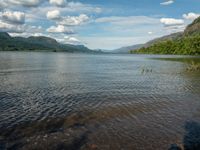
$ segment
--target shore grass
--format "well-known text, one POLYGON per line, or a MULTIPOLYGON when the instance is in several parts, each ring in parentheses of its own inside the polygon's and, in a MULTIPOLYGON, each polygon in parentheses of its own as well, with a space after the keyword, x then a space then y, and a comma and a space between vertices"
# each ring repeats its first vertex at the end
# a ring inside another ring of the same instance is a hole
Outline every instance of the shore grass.
POLYGON ((200 63, 195 63, 193 60, 188 66, 186 69, 186 71, 191 72, 193 72, 200 71, 200 63))

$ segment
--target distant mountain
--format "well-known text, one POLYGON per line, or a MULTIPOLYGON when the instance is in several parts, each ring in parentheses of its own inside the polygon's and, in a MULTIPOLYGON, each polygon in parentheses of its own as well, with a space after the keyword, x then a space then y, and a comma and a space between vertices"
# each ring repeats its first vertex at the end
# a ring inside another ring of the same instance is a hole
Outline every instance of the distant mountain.
POLYGON ((64 44, 58 43, 55 39, 47 37, 42 36, 38 36, 36 37, 32 36, 27 38, 21 37, 11 37, 8 33, 4 32, 0 32, 0 51, 56 51, 54 52, 61 51, 65 52, 84 53, 97 53, 97 51, 93 51, 82 45, 78 45, 64 44))
POLYGON ((140 48, 137 50, 131 50, 130 53, 155 54, 169 54, 188 55, 200 55, 200 17, 199 17, 193 21, 190 25, 188 25, 184 31, 184 32, 175 33, 170 35, 159 38, 151 41, 147 43, 141 48, 140 48))
POLYGON ((111 53, 126 54, 128 54, 130 50, 135 50, 140 48, 144 46, 143 44, 136 44, 138 45, 129 46, 120 48, 115 50, 109 51, 111 53))

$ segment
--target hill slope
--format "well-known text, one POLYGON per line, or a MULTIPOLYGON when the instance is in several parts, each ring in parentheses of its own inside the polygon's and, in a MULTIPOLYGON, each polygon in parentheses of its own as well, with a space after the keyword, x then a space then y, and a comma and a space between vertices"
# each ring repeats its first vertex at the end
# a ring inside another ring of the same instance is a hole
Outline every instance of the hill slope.
MULTIPOLYGON (((129 51, 134 51, 139 49, 143 47, 148 47, 158 42, 164 41, 167 40, 174 40, 182 37, 183 33, 181 32, 177 32, 179 33, 174 33, 170 35, 164 36, 150 41, 144 44, 138 44, 131 46, 123 47, 112 51, 108 51, 111 53, 122 54, 127 54, 131 52, 129 51)), ((108 52, 107 50, 106 52, 108 52)))
POLYGON ((124 54, 128 54, 130 50, 135 50, 140 48, 144 46, 143 44, 136 44, 138 45, 129 46, 120 48, 115 50, 109 51, 111 53, 124 54))
POLYGON ((188 26, 185 30, 184 33, 185 36, 196 35, 200 34, 200 17, 196 19, 195 19, 193 23, 189 25, 188 26))
POLYGON ((11 37, 8 33, 2 32, 0 32, 0 51, 40 51, 54 51, 73 52, 89 53, 93 53, 96 51, 91 50, 86 47, 82 45, 77 45, 63 44, 59 43, 54 39, 47 37, 42 36, 36 37, 32 36, 27 38, 19 37, 11 37))
POLYGON ((183 33, 177 33, 167 36, 151 41, 146 44, 148 46, 145 46, 137 50, 129 51, 132 53, 151 54, 171 54, 190 55, 200 55, 200 17, 199 17, 191 24, 187 26, 187 27, 183 33), (150 43, 149 45, 147 44, 150 43))
POLYGON ((158 38, 155 39, 150 41, 143 45, 145 46, 142 47, 148 47, 156 43, 168 40, 175 40, 181 38, 183 34, 183 32, 177 32, 179 33, 175 33, 168 35, 158 38))

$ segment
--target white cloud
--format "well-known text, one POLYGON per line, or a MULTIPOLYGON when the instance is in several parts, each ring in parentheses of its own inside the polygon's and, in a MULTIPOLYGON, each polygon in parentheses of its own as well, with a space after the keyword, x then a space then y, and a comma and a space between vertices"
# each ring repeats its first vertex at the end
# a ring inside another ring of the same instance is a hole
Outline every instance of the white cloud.
POLYGON ((26 37, 27 38, 31 36, 44 36, 48 37, 50 36, 40 33, 30 33, 32 34, 25 32, 23 33, 9 33, 9 35, 11 35, 13 37, 26 37))
POLYGON ((54 10, 52 11, 48 11, 46 16, 47 16, 48 19, 55 20, 60 18, 60 11, 58 10, 54 10))
POLYGON ((179 25, 183 25, 184 24, 184 20, 180 19, 168 18, 161 18, 160 21, 162 23, 166 26, 172 26, 179 25))
POLYGON ((71 37, 65 36, 64 38, 70 41, 75 42, 80 42, 77 38, 73 37, 71 37))
POLYGON ((40 26, 33 26, 25 24, 25 13, 16 11, 3 11, 5 12, 0 12, 0 32, 7 32, 15 34, 21 34, 25 35, 26 34, 30 34, 42 32, 42 27, 40 26))
POLYGON ((66 0, 49 0, 50 4, 55 5, 59 7, 63 7, 66 6, 67 3, 66 0))
POLYGON ((75 37, 73 37, 65 36, 64 38, 60 39, 58 39, 59 42, 67 44, 80 45, 83 43, 75 37))
POLYGON ((35 37, 42 36, 48 36, 42 33, 34 33, 33 36, 37 36, 35 37))
POLYGON ((165 29, 168 33, 169 34, 177 32, 183 32, 186 27, 186 25, 175 25, 173 26, 165 26, 165 29))
MULTIPOLYGON (((50 5, 47 4, 49 3, 43 3, 46 4, 41 6, 43 7, 34 7, 26 11, 26 21, 30 22, 45 21, 50 21, 46 19, 47 17, 47 13, 48 11, 57 10, 64 16, 68 16, 72 14, 74 15, 75 13, 76 15, 83 14, 92 14, 101 12, 101 8, 97 7, 93 5, 80 3, 78 2, 70 2, 64 7, 58 7, 50 5)), ((59 24, 59 23, 60 22, 56 23, 59 24)), ((60 19, 61 20, 62 16, 60 19)), ((62 17, 65 18, 67 17, 62 17)))
POLYGON ((83 14, 79 15, 81 16, 72 16, 62 17, 62 19, 57 23, 59 24, 69 26, 75 26, 80 25, 88 21, 89 19, 89 17, 87 15, 83 14))
POLYGON ((37 6, 42 2, 46 0, 3 0, 9 4, 16 5, 21 5, 27 7, 36 7, 37 6))
POLYGON ((25 25, 26 31, 26 32, 31 33, 38 34, 42 32, 43 32, 43 28, 40 26, 35 26, 25 25))
POLYGON ((174 3, 174 0, 170 0, 160 3, 162 5, 170 5, 174 3))
POLYGON ((163 25, 164 23, 164 28, 168 33, 181 32, 185 29, 186 25, 183 19, 168 18, 161 18, 160 21, 163 25))
POLYGON ((46 30, 48 31, 46 32, 53 33, 61 33, 70 34, 74 34, 74 31, 73 30, 66 27, 62 25, 57 25, 59 26, 52 26, 46 30))
POLYGON ((68 2, 67 7, 65 9, 66 11, 77 12, 77 11, 80 12, 89 12, 100 13, 102 12, 102 8, 93 6, 94 5, 85 4, 78 2, 68 2))
POLYGON ((109 16, 111 17, 106 17, 98 18, 94 21, 97 23, 110 23, 115 25, 124 26, 130 26, 142 24, 152 24, 159 23, 159 20, 156 18, 149 17, 145 16, 131 16, 123 17, 113 16, 109 16))
POLYGON ((0 20, 0 32, 5 32, 16 33, 20 33, 24 32, 24 26, 19 25, 15 25, 3 22, 0 20))
POLYGON ((88 16, 84 14, 80 14, 79 16, 71 16, 61 17, 60 12, 59 10, 54 10, 52 11, 48 11, 46 16, 47 16, 48 19, 52 20, 56 20, 57 22, 57 24, 67 26, 77 26, 85 23, 90 20, 89 19, 89 17, 88 16))
POLYGON ((149 36, 150 35, 154 33, 151 31, 148 32, 149 36))
POLYGON ((194 20, 200 16, 200 14, 196 14, 196 13, 191 12, 187 14, 183 14, 183 18, 186 19, 190 20, 194 20))
POLYGON ((41 26, 37 26, 23 25, 22 27, 21 25, 22 32, 9 32, 10 35, 13 36, 30 37, 28 36, 43 36, 41 35, 46 36, 47 36, 49 35, 44 35, 43 32, 43 28, 41 26))
POLYGON ((25 14, 21 12, 16 12, 18 11, 14 12, 10 11, 6 11, 1 13, 0 12, 0 17, 3 21, 13 24, 24 24, 25 20, 25 14))

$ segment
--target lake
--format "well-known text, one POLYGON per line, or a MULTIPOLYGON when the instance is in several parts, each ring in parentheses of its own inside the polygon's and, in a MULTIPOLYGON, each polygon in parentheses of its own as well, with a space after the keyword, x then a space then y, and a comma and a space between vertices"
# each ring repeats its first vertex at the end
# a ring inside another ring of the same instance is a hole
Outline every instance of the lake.
POLYGON ((128 150, 167 150, 173 144, 190 149, 195 145, 200 145, 200 72, 186 72, 187 64, 182 62, 156 59, 152 58, 179 58, 183 56, 126 55, 106 55, 57 53, 49 52, 44 53, 40 52, 0 52, 0 149, 68 149, 73 150, 73 149, 128 150))

